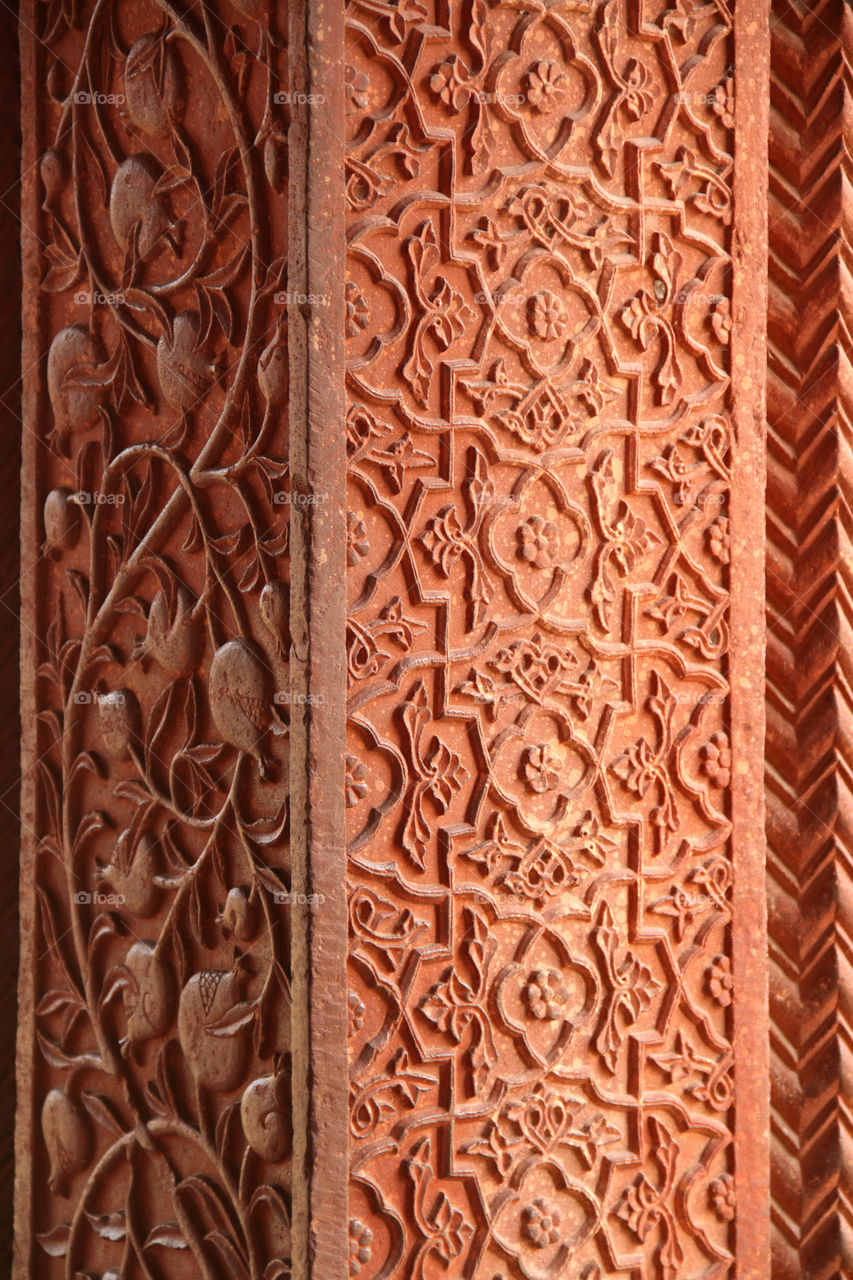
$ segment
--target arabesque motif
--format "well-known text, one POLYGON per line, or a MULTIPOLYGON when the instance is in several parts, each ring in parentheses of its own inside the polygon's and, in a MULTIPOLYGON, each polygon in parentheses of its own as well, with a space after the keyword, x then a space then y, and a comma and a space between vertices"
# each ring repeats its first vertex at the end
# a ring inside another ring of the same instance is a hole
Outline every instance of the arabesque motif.
POLYGON ((32 1186, 52 1190, 32 1197, 34 1240, 26 1274, 80 1280, 226 1274, 234 1280, 281 1280, 290 1275, 290 1015, 287 824, 288 544, 285 137, 288 119, 281 6, 204 4, 191 11, 165 0, 139 4, 50 2, 25 6, 33 33, 40 100, 37 194, 39 348, 35 362, 42 406, 29 461, 41 487, 42 543, 29 580, 37 599, 36 827, 31 871, 38 888, 31 975, 38 994, 32 1074, 32 1186))
POLYGON ((731 1275, 734 1237, 730 811, 728 535, 733 127, 732 18, 725 3, 676 3, 349 0, 348 13, 347 435, 349 450, 348 816, 351 1151, 350 1274, 365 1280, 416 1280, 441 1274, 480 1280, 731 1275))

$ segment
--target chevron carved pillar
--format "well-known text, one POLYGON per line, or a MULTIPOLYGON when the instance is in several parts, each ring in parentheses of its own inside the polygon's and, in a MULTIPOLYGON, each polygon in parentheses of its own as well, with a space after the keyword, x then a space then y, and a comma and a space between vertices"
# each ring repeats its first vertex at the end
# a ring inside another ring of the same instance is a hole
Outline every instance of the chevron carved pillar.
POLYGON ((772 95, 770 127, 767 562, 767 796, 771 1014, 773 1275, 776 1280, 820 1280, 853 1275, 851 1008, 853 997, 853 952, 850 941, 853 729, 851 598, 851 315, 849 233, 852 216, 850 6, 832 1, 815 5, 774 4, 771 51, 772 95))
POLYGON ((30 0, 23 8, 25 295, 24 412, 24 824, 15 1280, 437 1280, 765 1280, 769 1276, 766 955, 763 825, 763 540, 768 20, 764 3, 669 0, 306 0, 302 3, 30 0))

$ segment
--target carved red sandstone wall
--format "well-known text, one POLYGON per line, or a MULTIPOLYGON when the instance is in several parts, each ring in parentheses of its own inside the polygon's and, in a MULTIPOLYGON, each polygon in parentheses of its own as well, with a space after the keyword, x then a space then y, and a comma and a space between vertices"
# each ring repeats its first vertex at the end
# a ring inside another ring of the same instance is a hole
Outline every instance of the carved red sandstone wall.
POLYGON ((25 118, 25 416, 36 432, 25 437, 24 576, 32 585, 23 625, 26 787, 19 1088, 17 1276, 221 1276, 282 1280, 289 1256, 289 984, 286 703, 288 698, 286 441, 286 88, 282 24, 246 3, 239 13, 207 4, 188 15, 169 3, 96 3, 26 5, 23 27, 25 118))
POLYGON ((760 4, 558 4, 353 0, 346 15, 333 3, 176 5, 29 4, 24 31, 25 103, 47 84, 26 137, 26 368, 25 566, 39 586, 25 619, 27 818, 24 973, 20 1022, 17 1276, 283 1278, 289 1271, 291 1209, 294 1275, 378 1277, 766 1277, 766 1032, 760 826, 763 247, 766 15, 760 4), (323 894, 313 910, 289 902, 288 789, 296 892, 323 894), (294 1175, 288 1170, 292 1046, 294 1175))
MULTIPOLYGON (((751 769, 730 704, 734 664, 746 657, 729 593, 743 557, 748 410, 733 424, 731 406, 760 386, 743 380, 748 312, 731 266, 754 241, 733 182, 736 120, 756 110, 734 64, 743 49, 725 6, 480 4, 388 6, 353 0, 347 53, 348 745, 346 786, 350 907, 350 1245, 356 1274, 402 1277, 429 1275, 438 1259, 457 1276, 720 1275, 737 1274, 766 1275, 766 1260, 736 1199, 735 1090, 749 1068, 731 1013, 760 998, 732 952, 732 884, 743 849, 732 773, 751 769)), ((737 1122, 760 1134, 761 1120, 742 1103, 737 1122)))

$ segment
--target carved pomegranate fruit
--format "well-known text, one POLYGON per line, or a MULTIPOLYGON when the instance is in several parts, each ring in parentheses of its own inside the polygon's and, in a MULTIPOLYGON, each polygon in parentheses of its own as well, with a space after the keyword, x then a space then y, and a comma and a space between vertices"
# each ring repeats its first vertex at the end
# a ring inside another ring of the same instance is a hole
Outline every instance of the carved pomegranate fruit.
POLYGON ((221 736, 233 746, 255 756, 259 763, 261 775, 265 777, 265 763, 259 749, 259 742, 269 723, 272 698, 271 675, 245 641, 239 639, 230 641, 218 649, 211 663, 209 685, 210 706, 214 722, 221 736))
POLYGON ((102 348, 93 335, 81 325, 73 325, 62 330, 53 338, 48 355, 47 366, 48 392, 57 430, 63 435, 71 431, 85 431, 97 424, 99 419, 98 410, 103 388, 96 381, 98 368, 103 362, 102 348))
POLYGON ((145 155, 130 156, 118 167, 113 181, 109 205, 111 227, 116 240, 124 249, 128 249, 135 236, 137 257, 143 259, 167 243, 177 252, 172 223, 162 196, 157 194, 156 187, 161 174, 159 167, 153 159, 145 155))
POLYGON ((170 132, 171 121, 179 117, 182 107, 180 84, 174 54, 158 33, 149 33, 139 38, 130 49, 125 66, 125 92, 127 113, 139 130, 152 137, 164 137, 170 132))
POLYGON ((140 940, 130 948, 125 961, 126 977, 122 991, 122 998, 127 1020, 127 1039, 125 1052, 155 1037, 163 1035, 172 1025, 176 986, 171 969, 155 951, 155 944, 149 940, 140 940))
POLYGON ((287 1158, 291 1150, 290 1092, 289 1081, 284 1073, 257 1078, 247 1087, 241 1100, 241 1117, 244 1134, 250 1146, 264 1160, 277 1164, 287 1158))
POLYGON ((47 1093, 42 1109, 41 1118, 42 1130, 50 1161, 49 1187, 54 1194, 67 1195, 67 1182, 69 1175, 79 1172, 89 1164, 93 1150, 93 1136, 91 1123, 87 1114, 67 1096, 63 1089, 56 1088, 47 1093))
POLYGON ((57 552, 75 546, 79 538, 81 527, 81 515, 79 506, 73 499, 72 492, 66 488, 56 488, 48 493, 44 506, 45 547, 49 552, 57 552))
POLYGON ((218 1092, 230 1092, 240 1084, 247 1066, 248 1048, 243 1030, 252 1015, 252 1010, 242 1004, 242 975, 241 971, 205 970, 192 976, 181 993, 178 1014, 178 1035, 187 1062, 197 1084, 218 1092))
POLYGON ((98 695, 98 708, 101 733, 106 750, 114 757, 120 759, 128 756, 131 745, 139 741, 140 720, 138 703, 134 693, 128 689, 124 688, 98 695))
POLYGON ((157 372, 161 388, 167 401, 172 407, 184 411, 189 410, 202 400, 214 381, 217 373, 217 362, 209 358, 197 345, 199 330, 199 318, 195 312, 185 311, 176 315, 171 340, 164 334, 159 340, 157 350, 157 372))
POLYGON ((44 190, 44 206, 49 208, 64 188, 67 177, 67 170, 64 158, 60 152, 50 149, 43 154, 40 163, 40 174, 44 190))

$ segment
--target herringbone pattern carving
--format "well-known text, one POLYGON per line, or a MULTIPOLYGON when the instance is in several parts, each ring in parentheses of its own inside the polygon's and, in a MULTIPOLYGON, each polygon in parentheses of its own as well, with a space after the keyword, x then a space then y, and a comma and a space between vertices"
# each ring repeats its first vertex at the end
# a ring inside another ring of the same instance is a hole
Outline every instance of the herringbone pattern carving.
POLYGON ((851 547, 850 294, 850 164, 844 137, 850 106, 850 69, 842 57, 843 2, 810 5, 774 4, 771 73, 767 555, 767 772, 773 1144, 773 1280, 822 1280, 853 1275, 851 1195, 843 1171, 851 1146, 850 1082, 851 1032, 849 999, 852 955, 848 909, 853 847, 853 688, 850 664, 853 616, 851 547))

